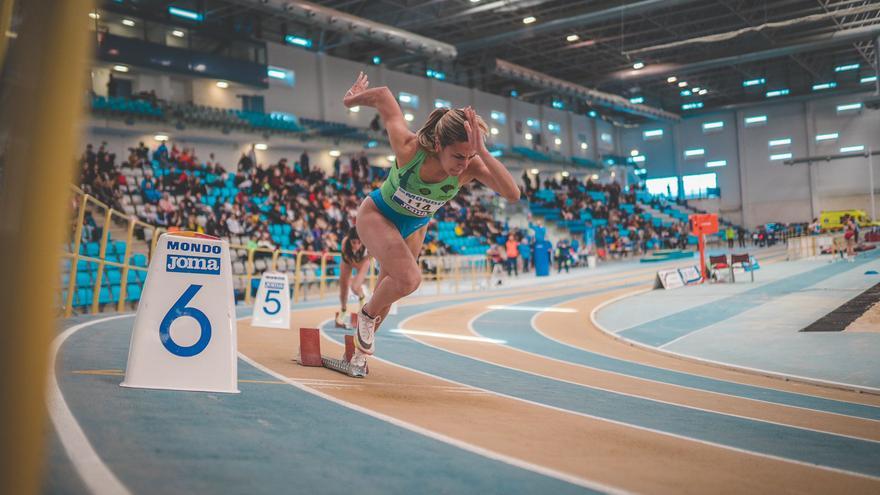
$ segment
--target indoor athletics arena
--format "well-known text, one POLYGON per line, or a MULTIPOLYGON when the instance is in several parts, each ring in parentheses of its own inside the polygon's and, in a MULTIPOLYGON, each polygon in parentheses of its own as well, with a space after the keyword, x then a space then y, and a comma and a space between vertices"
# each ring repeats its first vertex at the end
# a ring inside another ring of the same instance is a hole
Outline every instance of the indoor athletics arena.
POLYGON ((880 0, 0 0, 0 433, 0 494, 535 494, 880 493, 880 152, 880 0))

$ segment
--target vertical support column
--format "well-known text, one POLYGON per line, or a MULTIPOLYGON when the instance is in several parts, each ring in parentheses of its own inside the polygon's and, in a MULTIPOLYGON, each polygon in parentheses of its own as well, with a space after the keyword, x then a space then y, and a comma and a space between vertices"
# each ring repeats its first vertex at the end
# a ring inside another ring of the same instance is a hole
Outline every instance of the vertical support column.
POLYGON ((880 35, 875 40, 875 46, 874 44, 875 54, 875 76, 879 76, 875 82, 875 94, 880 96, 880 35))
POLYGON ((171 77, 169 75, 158 75, 158 84, 156 89, 157 97, 169 101, 174 101, 172 91, 171 77))
MULTIPOLYGON (((737 179, 739 187, 739 198, 740 224, 744 226, 744 198, 742 176, 740 172, 742 157, 740 153, 739 146, 736 146, 736 155, 735 160, 731 163, 736 163, 737 169, 737 179)), ((738 145, 739 139, 739 132, 740 126, 736 111, 733 114, 733 128, 735 141, 738 145)), ((719 217, 722 210, 719 208, 719 217)), ((723 205, 723 197, 721 203, 723 205)))
POLYGON ((514 99, 509 96, 505 100, 506 104, 505 108, 505 112, 507 132, 507 138, 506 147, 509 152, 515 144, 515 138, 516 134, 515 121, 513 111, 514 99))
POLYGON ((678 198, 683 198, 685 195, 683 188, 683 182, 682 178, 683 174, 683 155, 684 151, 681 145, 680 124, 672 124, 673 149, 674 155, 675 172, 678 185, 678 198))
POLYGON ((565 124, 567 129, 567 135, 566 142, 567 156, 571 157, 575 155, 576 151, 575 140, 575 135, 573 127, 573 123, 572 112, 568 111, 566 113, 566 120, 565 124))
POLYGON ((600 160, 599 147, 598 116, 597 118, 590 118, 589 122, 591 126, 592 140, 592 147, 590 155, 592 160, 598 164, 600 160))
MULTIPOLYGON (((815 156, 816 151, 816 147, 812 136, 816 135, 814 112, 814 106, 809 102, 803 102, 804 122, 804 138, 806 141, 806 152, 808 157, 815 156)), ((815 169, 818 165, 811 161, 807 163, 807 178, 811 212, 810 215, 810 220, 819 216, 820 208, 819 199, 817 191, 817 174, 815 169)))
POLYGON ((424 120, 427 120, 428 115, 435 109, 434 103, 436 98, 435 81, 433 78, 427 78, 425 86, 426 92, 426 97, 427 101, 423 102, 419 107, 426 112, 424 116, 424 120))
POLYGON ((326 91, 325 87, 327 78, 326 71, 326 57, 323 52, 316 53, 315 61, 316 59, 316 71, 319 103, 319 118, 322 120, 326 120, 327 109, 328 105, 326 91))
POLYGON ((741 208, 741 218, 743 227, 747 229, 752 228, 752 217, 749 205, 748 198, 747 164, 745 158, 747 156, 745 152, 745 139, 741 130, 744 115, 742 111, 737 111, 735 114, 735 124, 739 174, 740 182, 741 208))
MULTIPOLYGON (((41 489, 41 467, 45 463, 46 397, 49 345, 57 329, 56 312, 50 308, 57 294, 60 273, 59 248, 70 238, 73 213, 69 206, 69 185, 74 176, 74 156, 78 155, 77 149, 86 85, 91 32, 84 27, 85 13, 94 8, 92 1, 58 2, 47 0, 20 1, 22 20, 16 40, 9 40, 0 92, 0 135, 6 136, 2 143, 4 156, 3 175, 0 185, 0 272, 4 277, 0 290, 0 319, 3 323, 3 335, 0 347, 0 396, 5 398, 0 413, 0 455, 6 462, 0 464, 0 493, 19 494, 38 493, 41 489)), ((9 0, 1 2, 8 9, 9 0)))
POLYGON ((538 114, 537 118, 539 122, 539 129, 535 134, 533 131, 533 138, 531 142, 531 148, 535 150, 535 141, 537 136, 540 136, 541 142, 541 146, 548 146, 544 138, 544 128, 545 124, 544 111, 544 105, 538 105, 538 114))
POLYGON ((871 217, 872 221, 876 221, 876 214, 875 193, 874 182, 873 159, 873 146, 869 144, 868 149, 868 155, 867 159, 868 163, 869 183, 870 206, 871 212, 871 217))

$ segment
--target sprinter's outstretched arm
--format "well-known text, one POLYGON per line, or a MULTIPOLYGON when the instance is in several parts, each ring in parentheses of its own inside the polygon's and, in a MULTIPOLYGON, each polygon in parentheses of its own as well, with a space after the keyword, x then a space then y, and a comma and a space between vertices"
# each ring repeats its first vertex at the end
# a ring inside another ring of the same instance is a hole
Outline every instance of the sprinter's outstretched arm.
POLYGON ((361 72, 353 85, 343 98, 343 102, 346 107, 363 106, 375 108, 379 113, 387 130, 391 146, 397 156, 408 156, 412 154, 412 148, 416 142, 416 135, 408 127, 402 111, 390 90, 386 87, 369 88, 369 82, 365 73, 361 72))

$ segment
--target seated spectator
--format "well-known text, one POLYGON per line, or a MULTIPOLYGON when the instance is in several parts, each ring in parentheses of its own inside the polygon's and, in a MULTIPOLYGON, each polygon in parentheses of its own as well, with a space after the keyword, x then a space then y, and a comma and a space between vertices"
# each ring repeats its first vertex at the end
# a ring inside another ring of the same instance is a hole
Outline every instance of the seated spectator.
POLYGON ((171 202, 169 193, 163 193, 161 198, 158 202, 158 210, 165 213, 169 213, 175 210, 175 206, 171 202))

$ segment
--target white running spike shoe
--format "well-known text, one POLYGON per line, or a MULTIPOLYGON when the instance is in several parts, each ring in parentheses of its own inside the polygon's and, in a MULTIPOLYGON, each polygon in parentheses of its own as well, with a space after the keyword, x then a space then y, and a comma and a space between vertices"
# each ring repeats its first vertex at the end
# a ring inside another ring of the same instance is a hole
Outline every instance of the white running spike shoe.
POLYGON ((355 337, 355 343, 357 348, 361 350, 364 354, 371 355, 374 353, 374 344, 375 330, 380 321, 380 317, 370 318, 362 309, 357 319, 357 329, 355 337))
POLYGON ((366 355, 356 348, 349 364, 348 374, 352 377, 361 378, 367 376, 366 355))

